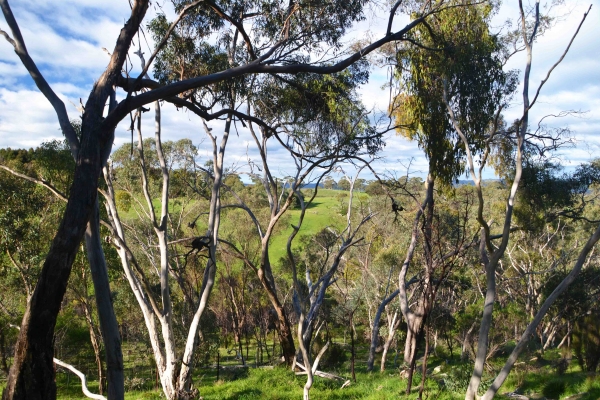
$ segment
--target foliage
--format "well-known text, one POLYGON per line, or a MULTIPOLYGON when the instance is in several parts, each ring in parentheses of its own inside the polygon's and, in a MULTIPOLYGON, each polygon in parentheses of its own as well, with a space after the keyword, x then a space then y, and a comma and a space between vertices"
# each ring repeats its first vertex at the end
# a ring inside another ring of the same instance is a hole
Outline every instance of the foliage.
POLYGON ((537 160, 528 160, 523 167, 517 206, 514 211, 516 222, 527 229, 538 231, 543 228, 546 222, 552 221, 560 217, 575 218, 581 217, 587 204, 585 198, 591 186, 599 182, 600 176, 600 166, 598 160, 579 166, 573 174, 561 173, 562 167, 545 159, 537 160))
POLYGON ((597 312, 592 314, 584 316, 577 321, 573 334, 573 348, 578 361, 582 369, 589 372, 595 372, 600 364, 600 316, 597 312))
POLYGON ((254 98, 257 116, 263 119, 268 125, 273 126, 283 123, 290 125, 286 133, 302 147, 303 151, 312 156, 319 154, 329 155, 335 152, 352 155, 362 150, 374 155, 383 145, 381 135, 377 133, 368 118, 368 113, 359 100, 356 91, 359 85, 365 83, 368 77, 366 64, 359 62, 348 70, 337 74, 328 75, 298 74, 285 79, 279 77, 266 78, 261 81, 254 98))
POLYGON ((516 82, 514 76, 502 71, 501 44, 496 36, 489 31, 489 22, 493 11, 490 4, 480 4, 449 8, 428 18, 427 23, 414 31, 412 39, 415 43, 397 52, 398 76, 402 83, 402 91, 395 99, 391 110, 395 117, 399 133, 412 140, 416 140, 430 162, 430 171, 445 184, 449 184, 464 172, 465 148, 451 124, 444 96, 454 112, 458 124, 472 147, 472 155, 480 154, 484 148, 484 137, 498 107, 514 89, 516 82))
POLYGON ((371 196, 374 196, 381 195, 385 194, 385 191, 382 186, 380 182, 376 180, 373 180, 368 183, 365 189, 365 192, 371 196))

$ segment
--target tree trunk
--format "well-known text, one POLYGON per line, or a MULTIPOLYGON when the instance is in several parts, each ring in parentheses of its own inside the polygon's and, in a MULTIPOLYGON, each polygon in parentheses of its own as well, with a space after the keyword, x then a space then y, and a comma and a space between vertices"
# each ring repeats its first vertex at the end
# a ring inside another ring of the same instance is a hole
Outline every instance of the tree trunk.
POLYGON ((474 399, 477 395, 477 391, 480 384, 487 355, 488 345, 488 337, 492 322, 493 308, 495 300, 496 290, 495 274, 496 270, 496 262, 492 261, 486 264, 487 287, 483 312, 479 333, 477 350, 473 372, 466 394, 466 400, 474 399))
POLYGON ((380 371, 380 372, 384 372, 385 370, 386 361, 387 355, 391 341, 386 341, 384 344, 381 358, 380 371))
POLYGON ((202 287, 199 297, 198 305, 189 329, 180 369, 178 383, 178 392, 187 396, 194 396, 191 391, 192 377, 192 361, 196 346, 196 337, 199 327, 201 317, 206 309, 210 295, 215 282, 216 270, 216 253, 219 233, 221 204, 220 199, 220 191, 222 183, 224 168, 224 155, 230 131, 232 119, 232 114, 228 114, 223 135, 220 146, 217 147, 216 139, 210 133, 208 126, 204 123, 205 129, 213 144, 213 169, 214 177, 213 186, 211 190, 211 198, 207 231, 207 235, 212 238, 208 247, 209 255, 204 273, 202 287))
POLYGON ((86 246, 94 287, 101 332, 104 339, 108 386, 107 395, 109 400, 124 398, 124 370, 120 335, 117 321, 112 304, 107 267, 101 243, 99 228, 99 216, 98 199, 96 199, 96 205, 87 228, 85 235, 86 246))
POLYGON ((352 379, 355 383, 356 381, 355 368, 355 345, 354 330, 353 315, 353 311, 350 315, 350 323, 351 345, 351 371, 352 379))
POLYGON ((426 327, 424 328, 425 342, 425 350, 423 358, 422 369, 421 385, 420 386, 418 399, 421 400, 423 397, 424 390, 427 373, 427 363, 429 348, 429 335, 428 328, 426 327))
MULTIPOLYGON (((134 3, 131 12, 131 16, 121 31, 107 68, 94 86, 86 104, 82 122, 82 136, 70 195, 62 221, 48 253, 33 294, 25 312, 16 346, 13 363, 3 395, 3 399, 27 399, 31 400, 56 398, 55 372, 53 362, 53 343, 56 320, 65 293, 73 262, 96 203, 98 182, 103 162, 102 157, 107 156, 113 142, 114 126, 104 126, 102 117, 107 99, 113 91, 112 87, 120 75, 132 38, 136 33, 148 7, 148 0, 139 0, 134 3)), ((22 38, 7 2, 3 1, 2 10, 17 38, 22 38)), ((16 47, 17 53, 24 63, 30 64, 23 54, 28 56, 23 44, 22 50, 16 47)), ((66 116, 66 112, 58 113, 59 119, 66 116)), ((39 87, 40 76, 34 76, 39 87)), ((69 121, 63 121, 66 127, 69 121)))
POLYGON ((417 342, 418 336, 420 331, 423 318, 417 314, 411 312, 407 321, 407 334, 405 343, 404 356, 404 361, 408 364, 410 364, 414 354, 416 353, 417 342))
POLYGON ((493 399, 495 395, 507 377, 512 367, 516 361, 520 353, 525 347, 529 338, 533 333, 549 309, 552 304, 569 286, 575 279, 581 270, 588 255, 592 249, 600 239, 600 224, 588 240, 586 244, 579 254, 578 259, 573 269, 557 287, 553 291, 543 304, 533 320, 531 321, 500 372, 497 376, 492 384, 483 397, 482 400, 489 400, 493 399))
POLYGON ((370 343, 369 354, 367 364, 367 371, 372 371, 375 357, 376 348, 378 343, 379 333, 379 322, 381 318, 382 313, 386 306, 401 292, 397 290, 392 293, 386 298, 382 302, 378 308, 372 324, 371 345, 370 343))
MULTIPOLYGON (((81 299, 83 306, 85 317, 90 335, 90 340, 94 351, 96 366, 97 366, 98 374, 99 388, 98 393, 102 395, 106 386, 103 363, 102 361, 100 341, 103 339, 97 333, 94 323, 91 310, 89 305, 88 298, 87 289, 86 288, 82 299, 81 299)), ((84 286, 87 288, 87 283, 84 278, 84 286)))
POLYGON ((388 336, 384 344, 383 349, 381 360, 380 372, 383 372, 385 369, 386 357, 390 346, 394 339, 396 330, 400 324, 401 318, 398 318, 398 312, 396 312, 393 317, 389 329, 388 336))
POLYGON ((410 395, 411 389, 412 391, 412 386, 413 374, 415 369, 416 363, 416 350, 412 355, 412 357, 409 363, 409 367, 407 379, 407 386, 405 392, 406 396, 410 395))
POLYGON ((293 335, 285 309, 278 299, 276 294, 263 273, 259 270, 257 275, 263 287, 266 291, 269 299, 277 315, 277 320, 276 327, 279 337, 284 359, 287 366, 293 367, 296 354, 296 351, 293 339, 293 335))
POLYGON ((53 364, 54 340, 54 329, 73 263, 95 203, 97 194, 97 186, 101 163, 99 151, 98 135, 91 134, 89 139, 84 143, 75 173, 70 197, 60 226, 51 246, 24 316, 16 345, 13 363, 3 395, 3 399, 56 399, 55 373, 53 364))

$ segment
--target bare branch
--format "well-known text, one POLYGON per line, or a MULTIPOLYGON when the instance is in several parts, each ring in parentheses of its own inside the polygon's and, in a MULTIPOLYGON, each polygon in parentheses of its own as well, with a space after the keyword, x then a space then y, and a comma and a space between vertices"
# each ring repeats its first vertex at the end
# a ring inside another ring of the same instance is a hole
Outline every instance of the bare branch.
POLYGON ((54 363, 60 366, 69 370, 75 374, 80 378, 82 387, 82 391, 85 396, 92 399, 102 400, 106 400, 106 397, 90 392, 87 386, 87 380, 85 374, 77 369, 72 365, 66 363, 56 358, 53 358, 54 363))
POLYGON ((554 69, 562 62, 569 50, 573 42, 578 34, 580 29, 589 13, 592 7, 592 4, 590 4, 589 8, 584 14, 576 30, 563 53, 561 56, 549 70, 545 78, 541 82, 531 103, 528 107, 528 111, 534 105, 539 95, 542 88, 549 78, 554 69))
POLYGON ((386 31, 386 36, 391 34, 392 25, 395 14, 402 1, 403 0, 398 0, 392 7, 390 13, 387 30, 386 31))
POLYGON ((48 189, 60 199, 66 202, 68 200, 65 194, 61 192, 48 182, 44 180, 37 179, 13 170, 5 165, 0 164, 0 168, 1 168, 12 174, 16 176, 45 187, 48 189))

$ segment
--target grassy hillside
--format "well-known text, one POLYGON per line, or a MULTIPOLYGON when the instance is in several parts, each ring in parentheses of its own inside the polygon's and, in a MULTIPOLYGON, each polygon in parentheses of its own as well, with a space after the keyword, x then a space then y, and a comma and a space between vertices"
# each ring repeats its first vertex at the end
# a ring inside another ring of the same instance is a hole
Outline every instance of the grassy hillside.
MULTIPOLYGON (((301 229, 295 240, 296 247, 301 236, 311 236, 328 227, 331 227, 339 230, 345 228, 346 216, 341 213, 346 210, 348 199, 348 193, 343 191, 320 189, 317 194, 314 200, 307 209, 301 229)), ((286 247, 288 238, 293 231, 292 224, 297 226, 301 211, 297 209, 293 209, 288 212, 290 218, 288 226, 272 238, 269 255, 271 260, 276 263, 282 257, 286 257, 286 247)), ((309 196, 307 191, 306 197, 308 200, 309 196)))

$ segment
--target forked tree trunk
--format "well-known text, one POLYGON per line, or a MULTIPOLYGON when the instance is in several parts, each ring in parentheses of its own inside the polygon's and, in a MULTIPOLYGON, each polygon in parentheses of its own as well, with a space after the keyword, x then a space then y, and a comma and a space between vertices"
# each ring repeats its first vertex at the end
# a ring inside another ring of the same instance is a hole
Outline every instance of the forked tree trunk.
POLYGON ((199 293, 198 305, 189 329, 178 378, 178 393, 185 399, 194 394, 191 393, 192 375, 192 361, 196 347, 196 339, 201 317, 206 309, 211 292, 215 282, 216 270, 216 253, 219 233, 221 205, 220 194, 224 171, 224 156, 232 122, 232 114, 228 114, 223 135, 220 146, 217 146, 216 140, 212 135, 206 124, 205 129, 210 138, 213 143, 213 166, 214 178, 212 190, 207 233, 211 237, 211 241, 208 247, 209 253, 209 258, 206 265, 201 292, 199 293))
POLYGON ((384 372, 385 370, 386 357, 390 346, 394 339, 396 331, 400 323, 401 319, 397 311, 393 317, 389 324, 390 325, 389 329, 388 336, 384 344, 382 353, 380 369, 380 372, 384 372))
POLYGON ((404 355, 404 361, 408 364, 410 364, 414 354, 416 353, 417 347, 418 337, 420 333, 422 326, 422 322, 423 318, 419 315, 422 311, 420 306, 418 313, 412 313, 408 314, 407 327, 407 333, 405 342, 404 355))
POLYGON ((371 342, 369 350, 369 354, 367 364, 367 371, 372 371, 375 358, 375 354, 377 346, 379 339, 379 325, 381 318, 381 316, 386 306, 398 295, 400 291, 396 290, 387 297, 382 302, 379 306, 375 315, 372 325, 371 342))

